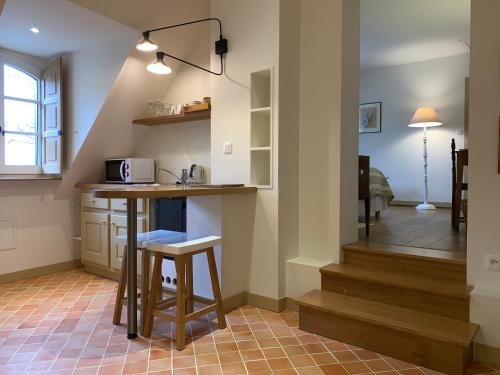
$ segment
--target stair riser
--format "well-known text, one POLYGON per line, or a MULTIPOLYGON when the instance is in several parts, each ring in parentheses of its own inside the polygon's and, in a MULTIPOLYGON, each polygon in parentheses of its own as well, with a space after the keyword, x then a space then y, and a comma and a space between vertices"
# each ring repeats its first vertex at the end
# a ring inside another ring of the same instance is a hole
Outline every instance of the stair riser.
POLYGON ((452 375, 463 375, 472 359, 472 348, 438 341, 413 334, 355 320, 303 306, 300 306, 300 312, 299 329, 323 336, 395 358, 421 366, 452 375))
POLYGON ((405 272, 417 275, 435 278, 466 282, 466 269, 465 265, 449 263, 435 262, 428 258, 408 258, 399 256, 395 256, 389 253, 385 254, 361 252, 348 249, 344 249, 344 263, 399 272, 405 272))
POLYGON ((378 284, 370 281, 365 281, 348 278, 341 275, 323 274, 321 279, 322 285, 321 289, 331 292, 380 302, 447 317, 469 322, 469 301, 460 299, 442 296, 414 290, 378 284))

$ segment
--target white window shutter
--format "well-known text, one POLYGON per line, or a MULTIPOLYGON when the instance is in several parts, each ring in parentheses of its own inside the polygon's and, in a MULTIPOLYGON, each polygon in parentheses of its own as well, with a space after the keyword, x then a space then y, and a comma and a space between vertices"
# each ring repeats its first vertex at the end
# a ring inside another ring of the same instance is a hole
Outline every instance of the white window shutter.
POLYGON ((41 74, 41 112, 42 156, 42 172, 45 174, 61 174, 62 170, 63 148, 62 144, 63 136, 62 111, 62 58, 59 57, 48 65, 41 74))

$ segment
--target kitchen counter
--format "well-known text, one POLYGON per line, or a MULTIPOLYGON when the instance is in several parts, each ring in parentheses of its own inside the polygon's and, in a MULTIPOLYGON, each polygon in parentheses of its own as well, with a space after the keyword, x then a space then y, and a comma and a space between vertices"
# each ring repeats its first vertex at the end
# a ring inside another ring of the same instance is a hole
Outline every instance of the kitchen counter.
POLYGON ((206 185, 202 186, 162 185, 152 185, 148 186, 143 184, 139 186, 120 184, 104 184, 78 183, 74 187, 86 190, 93 190, 96 198, 125 198, 129 199, 144 198, 163 198, 180 197, 197 196, 220 195, 233 194, 254 193, 258 190, 254 187, 242 186, 244 187, 216 186, 210 187, 206 185))
MULTIPOLYGON (((77 183, 75 187, 84 190, 91 190, 96 198, 115 199, 127 199, 127 217, 127 336, 130 340, 137 336, 137 200, 144 198, 163 198, 186 197, 186 219, 187 233, 194 238, 215 235, 222 237, 221 245, 216 247, 216 259, 221 277, 221 285, 223 298, 240 298, 241 294, 246 292, 249 281, 249 267, 251 256, 251 248, 256 198, 256 187, 239 187, 219 185, 187 186, 178 185, 142 184, 138 185, 77 183)), ((205 257, 195 257, 193 261, 196 274, 195 291, 196 295, 211 296, 211 291, 203 292, 210 283, 205 257)))

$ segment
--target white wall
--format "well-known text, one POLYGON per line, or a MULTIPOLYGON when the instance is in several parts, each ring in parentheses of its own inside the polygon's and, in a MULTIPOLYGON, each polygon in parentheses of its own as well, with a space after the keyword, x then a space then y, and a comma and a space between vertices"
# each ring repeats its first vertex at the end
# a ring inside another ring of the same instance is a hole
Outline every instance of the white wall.
POLYGON ((134 45, 138 37, 138 32, 131 29, 122 39, 87 49, 68 54, 63 57, 64 110, 65 143, 67 167, 70 167, 86 137, 111 89, 124 62, 134 45))
POLYGON ((300 255, 306 257, 327 261, 340 261, 341 243, 352 242, 358 238, 355 231, 357 196, 357 166, 356 117, 359 58, 359 50, 352 47, 359 43, 359 1, 345 0, 320 0, 312 7, 308 1, 302 1, 301 35, 300 130, 299 146, 300 150, 300 255))
POLYGON ((500 307, 500 273, 484 269, 484 258, 486 254, 500 255, 500 235, 498 218, 500 210, 500 175, 497 171, 499 142, 500 84, 500 56, 499 52, 500 40, 500 24, 497 16, 500 12, 500 3, 496 0, 472 0, 471 48, 470 113, 469 146, 469 206, 468 229, 468 282, 475 287, 471 303, 471 320, 482 325, 476 341, 500 348, 500 326, 498 322, 500 307))
POLYGON ((394 192, 396 200, 407 201, 419 201, 423 199, 423 188, 422 129, 411 128, 407 126, 416 109, 423 106, 434 107, 443 122, 443 127, 428 129, 429 199, 434 202, 451 202, 451 139, 455 138, 458 147, 463 148, 463 135, 456 132, 463 133, 464 123, 464 109, 465 79, 469 74, 469 54, 455 56, 415 63, 383 68, 365 70, 361 72, 360 92, 360 103, 382 102, 382 133, 367 133, 359 135, 359 154, 369 155, 371 166, 379 169, 389 178, 389 182, 394 192))
MULTIPOLYGON (((155 158, 158 162, 160 167, 168 169, 179 175, 184 167, 189 170, 190 164, 204 165, 208 183, 210 179, 211 145, 210 138, 211 120, 204 120, 191 123, 181 123, 169 125, 152 127, 134 126, 134 156, 155 158)), ((210 96, 210 76, 207 72, 185 65, 178 68, 175 79, 168 87, 168 91, 161 93, 161 97, 147 99, 151 100, 159 100, 173 104, 188 103, 193 100, 202 100, 203 97, 210 96)), ((187 60, 204 67, 210 68, 210 47, 208 31, 208 26, 200 31, 200 37, 193 45, 193 49, 187 60)), ((175 182, 175 179, 167 174, 160 172, 159 181, 164 183, 169 182, 175 182)))
MULTIPOLYGON (((299 257, 299 167, 299 132, 300 46, 300 18, 301 0, 286 0, 280 1, 279 40, 279 59, 280 63, 279 76, 279 149, 277 154, 279 159, 278 179, 279 187, 279 219, 278 228, 279 266, 278 270, 279 276, 279 290, 280 296, 287 295, 286 260, 299 257)), ((291 276, 292 281, 295 276, 291 276)))
MULTIPOLYGON (((211 86, 213 106, 211 127, 212 183, 249 183, 250 110, 250 73, 274 66, 275 88, 279 74, 278 65, 279 0, 212 0, 211 13, 213 17, 219 17, 223 23, 223 33, 229 43, 229 52, 226 57, 226 73, 221 77, 211 77, 211 86), (223 154, 223 143, 230 140, 233 144, 233 152, 230 156, 223 154)), ((250 276, 249 289, 250 293, 273 298, 278 298, 278 180, 274 178, 273 189, 260 190, 257 195, 253 239, 253 246, 250 263, 250 276)), ((278 102, 274 99, 274 110, 275 114, 273 130, 274 164, 273 168, 276 176, 277 168, 278 128, 278 102)), ((212 54, 212 69, 219 69, 219 57, 212 54)), ((218 37, 217 28, 212 28, 212 37, 218 37)), ((275 99, 277 99, 277 90, 275 90, 275 99)))
MULTIPOLYGON (((54 194, 60 183, 59 181, 0 181, 0 220, 14 221, 16 244, 15 249, 0 250, 0 274, 10 273, 26 269, 64 262, 79 258, 79 254, 73 249, 72 231, 73 219, 72 212, 73 208, 71 199, 55 200, 54 194)), ((1 52, 13 56, 26 64, 41 70, 48 64, 48 60, 33 56, 13 52, 1 49, 1 52)))

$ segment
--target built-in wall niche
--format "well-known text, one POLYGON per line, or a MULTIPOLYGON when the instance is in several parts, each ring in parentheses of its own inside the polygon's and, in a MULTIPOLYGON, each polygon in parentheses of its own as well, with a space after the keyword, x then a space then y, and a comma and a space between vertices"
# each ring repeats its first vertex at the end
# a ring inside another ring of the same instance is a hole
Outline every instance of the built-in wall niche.
POLYGON ((271 77, 272 73, 271 69, 268 69, 252 73, 251 74, 251 109, 258 109, 267 108, 271 107, 271 89, 272 91, 271 82, 271 77))
POLYGON ((251 73, 250 82, 251 95, 250 112, 250 176, 251 184, 260 188, 272 188, 272 140, 273 108, 272 104, 273 90, 272 79, 273 73, 271 68, 251 73))
POLYGON ((251 155, 251 162, 252 166, 251 171, 251 177, 252 185, 262 188, 267 187, 271 187, 271 153, 267 150, 252 150, 251 155))

